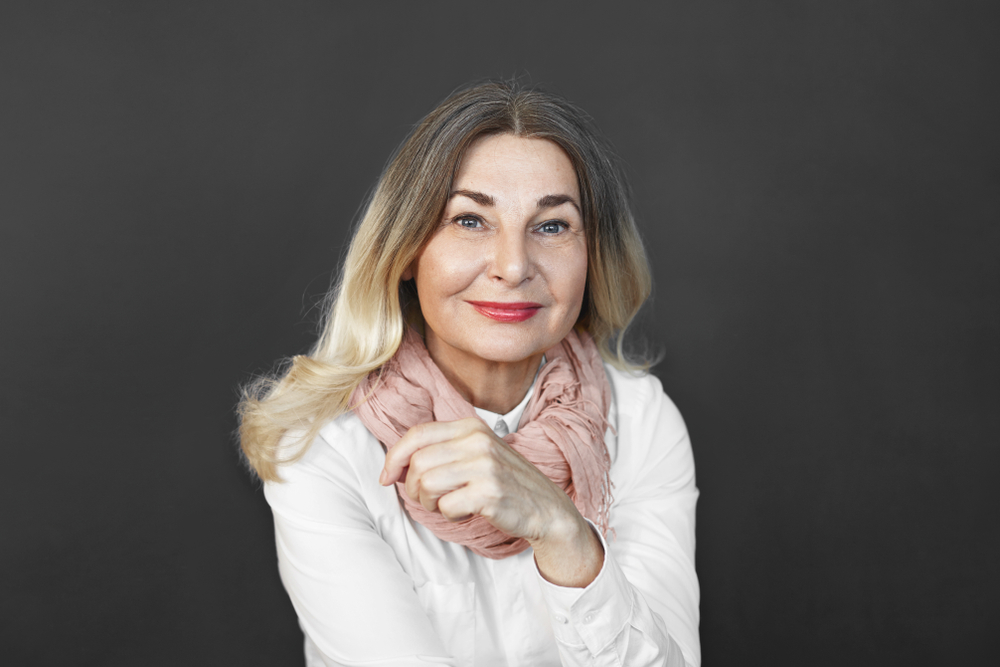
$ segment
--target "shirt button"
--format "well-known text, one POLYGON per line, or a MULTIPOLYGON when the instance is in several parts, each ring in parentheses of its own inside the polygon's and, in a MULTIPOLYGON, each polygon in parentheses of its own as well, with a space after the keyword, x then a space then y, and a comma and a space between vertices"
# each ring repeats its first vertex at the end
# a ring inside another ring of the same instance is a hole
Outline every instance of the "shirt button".
POLYGON ((567 624, 568 620, 565 616, 559 615, 555 615, 555 619, 558 623, 563 624, 567 624))
POLYGON ((584 618, 584 623, 589 624, 593 622, 595 616, 594 613, 588 613, 584 618))

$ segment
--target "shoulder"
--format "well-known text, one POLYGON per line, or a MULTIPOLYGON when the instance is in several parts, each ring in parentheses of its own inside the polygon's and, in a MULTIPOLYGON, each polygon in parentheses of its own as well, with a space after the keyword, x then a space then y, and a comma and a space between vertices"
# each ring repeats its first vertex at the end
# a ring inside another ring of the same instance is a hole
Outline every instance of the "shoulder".
POLYGON ((660 380, 653 374, 642 371, 627 371, 605 364, 605 370, 611 386, 614 401, 619 419, 648 421, 652 418, 673 429, 684 429, 684 422, 677 407, 665 393, 660 380))
POLYGON ((316 436, 309 442, 303 441, 303 432, 289 432, 281 444, 281 454, 289 461, 278 468, 282 481, 265 484, 265 495, 273 509, 296 507, 304 512, 306 507, 332 506, 348 504, 368 506, 371 494, 377 494, 381 489, 377 483, 379 472, 384 463, 384 450, 354 413, 346 413, 322 425, 316 436), (299 458, 293 458, 296 452, 303 452, 299 458))
POLYGON ((324 423, 310 441, 303 440, 306 436, 304 431, 289 431, 284 437, 280 446, 280 456, 289 462, 281 465, 278 471, 283 472, 307 468, 319 474, 339 474, 346 468, 356 468, 364 465, 367 458, 380 459, 384 453, 378 442, 354 413, 346 413, 324 423), (302 456, 296 456, 300 451, 302 456))
POLYGON ((656 376, 648 373, 635 373, 605 366, 613 394, 617 441, 613 472, 617 473, 616 485, 624 492, 651 470, 669 469, 671 477, 677 476, 679 481, 693 481, 693 457, 685 423, 677 407, 664 392, 661 382, 656 376))

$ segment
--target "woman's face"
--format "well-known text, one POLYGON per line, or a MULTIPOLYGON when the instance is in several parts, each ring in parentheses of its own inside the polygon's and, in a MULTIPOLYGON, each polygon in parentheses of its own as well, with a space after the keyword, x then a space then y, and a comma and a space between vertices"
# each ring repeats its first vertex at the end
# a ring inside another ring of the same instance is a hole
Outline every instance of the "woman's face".
POLYGON ((428 349, 439 363, 445 359, 454 363, 475 359, 507 363, 527 360, 561 341, 576 322, 582 305, 587 275, 587 248, 577 178, 571 161, 560 147, 548 140, 502 134, 483 137, 472 143, 462 160, 439 227, 403 276, 414 278, 425 323, 428 349))

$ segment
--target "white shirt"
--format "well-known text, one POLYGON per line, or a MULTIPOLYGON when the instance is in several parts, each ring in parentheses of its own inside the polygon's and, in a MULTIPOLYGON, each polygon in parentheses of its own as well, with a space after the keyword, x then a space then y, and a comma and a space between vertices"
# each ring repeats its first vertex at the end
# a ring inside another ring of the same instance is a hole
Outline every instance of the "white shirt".
MULTIPOLYGON (((698 583, 694 568, 694 526, 697 491, 689 439, 682 418, 654 375, 634 376, 606 366, 614 398, 609 419, 616 432, 607 432, 614 500, 609 517, 614 533, 604 539, 605 561, 597 578, 584 589, 558 587, 541 578, 530 549, 501 561, 484 558, 459 545, 441 540, 406 514, 393 486, 383 487, 377 482, 386 457, 383 448, 352 412, 325 425, 302 459, 279 469, 286 482, 265 484, 265 494, 274 514, 279 571, 305 634, 306 665, 532 665, 680 665, 700 666, 698 583)), ((477 411, 492 428, 499 416, 513 432, 527 399, 507 416, 477 411)))

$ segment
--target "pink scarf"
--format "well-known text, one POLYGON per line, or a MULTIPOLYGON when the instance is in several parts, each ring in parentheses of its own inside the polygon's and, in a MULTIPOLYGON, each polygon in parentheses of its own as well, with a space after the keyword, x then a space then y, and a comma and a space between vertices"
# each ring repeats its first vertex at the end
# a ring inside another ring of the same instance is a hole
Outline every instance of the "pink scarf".
MULTIPOLYGON (((582 514, 606 533, 611 500, 610 461, 604 439, 612 393, 597 348, 590 336, 572 331, 560 343, 545 352, 547 360, 536 380, 535 390, 524 411, 517 431, 502 438, 568 494, 582 514)), ((452 421, 477 415, 473 407, 451 385, 429 355, 419 334, 410 328, 394 358, 380 372, 372 372, 352 393, 351 404, 364 425, 389 450, 412 426, 431 421, 452 421)), ((407 496, 403 482, 396 482, 397 491, 409 515, 443 540, 464 545, 479 555, 498 560, 520 553, 530 545, 523 539, 510 537, 495 528, 481 515, 453 523, 436 513, 429 512, 407 496)))

